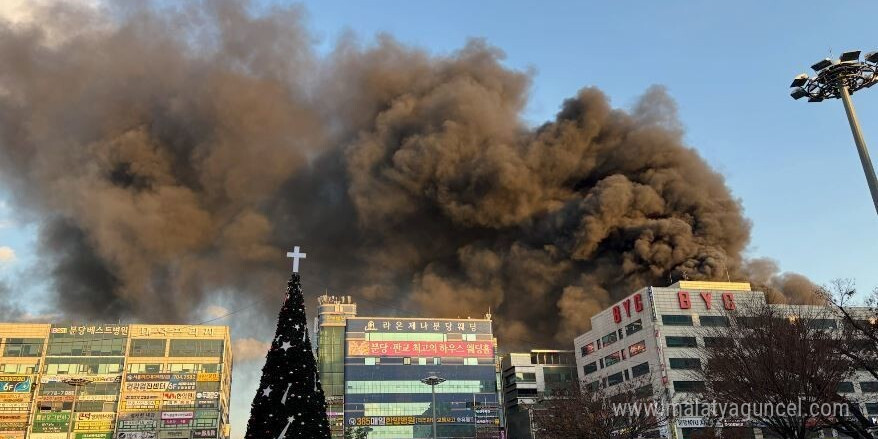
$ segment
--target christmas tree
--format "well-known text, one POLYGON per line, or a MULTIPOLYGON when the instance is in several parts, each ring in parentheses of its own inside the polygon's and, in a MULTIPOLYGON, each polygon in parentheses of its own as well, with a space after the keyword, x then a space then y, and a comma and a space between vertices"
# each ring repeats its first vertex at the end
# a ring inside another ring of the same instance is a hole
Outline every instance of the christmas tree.
POLYGON ((326 405, 307 329, 303 295, 299 276, 295 267, 288 284, 286 298, 279 314, 276 333, 264 365, 259 388, 251 405, 251 412, 245 439, 287 439, 291 438, 314 439, 330 439, 330 431, 326 413, 326 405))

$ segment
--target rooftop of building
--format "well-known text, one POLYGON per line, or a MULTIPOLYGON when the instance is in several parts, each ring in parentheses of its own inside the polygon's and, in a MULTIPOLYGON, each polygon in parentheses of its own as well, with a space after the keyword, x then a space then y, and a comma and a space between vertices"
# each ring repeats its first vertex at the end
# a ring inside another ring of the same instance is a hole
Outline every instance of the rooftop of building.
POLYGON ((679 289, 706 290, 737 291, 753 291, 750 282, 732 282, 710 281, 692 281, 684 280, 673 283, 666 288, 679 289))

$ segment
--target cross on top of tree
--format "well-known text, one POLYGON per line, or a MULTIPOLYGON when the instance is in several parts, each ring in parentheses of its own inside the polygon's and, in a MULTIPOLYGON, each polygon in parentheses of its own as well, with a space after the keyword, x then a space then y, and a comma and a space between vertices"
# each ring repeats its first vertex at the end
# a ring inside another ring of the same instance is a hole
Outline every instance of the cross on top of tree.
POLYGON ((292 273, 298 273, 299 269, 299 259, 306 259, 307 255, 306 253, 300 253, 300 246, 294 246, 293 252, 286 252, 286 256, 293 259, 293 264, 292 273))

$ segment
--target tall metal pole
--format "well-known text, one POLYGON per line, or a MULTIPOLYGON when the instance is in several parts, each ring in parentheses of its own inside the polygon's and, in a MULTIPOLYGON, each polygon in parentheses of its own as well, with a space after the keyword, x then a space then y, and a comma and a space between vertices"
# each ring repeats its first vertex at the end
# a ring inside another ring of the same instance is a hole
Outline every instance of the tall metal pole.
POLYGON ((77 385, 73 385, 74 391, 73 399, 67 433, 69 438, 73 430, 74 417, 76 406, 79 389, 81 386, 77 385))
POLYGON ((878 181, 869 154, 848 89, 847 85, 841 84, 838 87, 841 98, 844 104, 847 116, 853 135, 861 161, 876 211, 878 213, 878 181))
POLYGON ((432 415, 433 421, 432 419, 433 438, 436 439, 438 438, 437 433, 436 404, 436 399, 435 388, 436 384, 434 381, 431 385, 432 401, 432 415))

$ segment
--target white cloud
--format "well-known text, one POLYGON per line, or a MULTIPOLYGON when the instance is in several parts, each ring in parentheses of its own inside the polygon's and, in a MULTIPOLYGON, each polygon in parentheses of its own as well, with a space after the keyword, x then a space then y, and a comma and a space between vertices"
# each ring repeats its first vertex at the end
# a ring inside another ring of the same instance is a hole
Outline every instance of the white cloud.
POLYGON ((7 246, 0 246, 0 265, 14 262, 16 259, 16 255, 13 249, 7 246))
POLYGON ((252 338, 245 338, 241 339, 233 340, 232 344, 235 363, 253 361, 264 359, 270 347, 270 343, 252 338))

